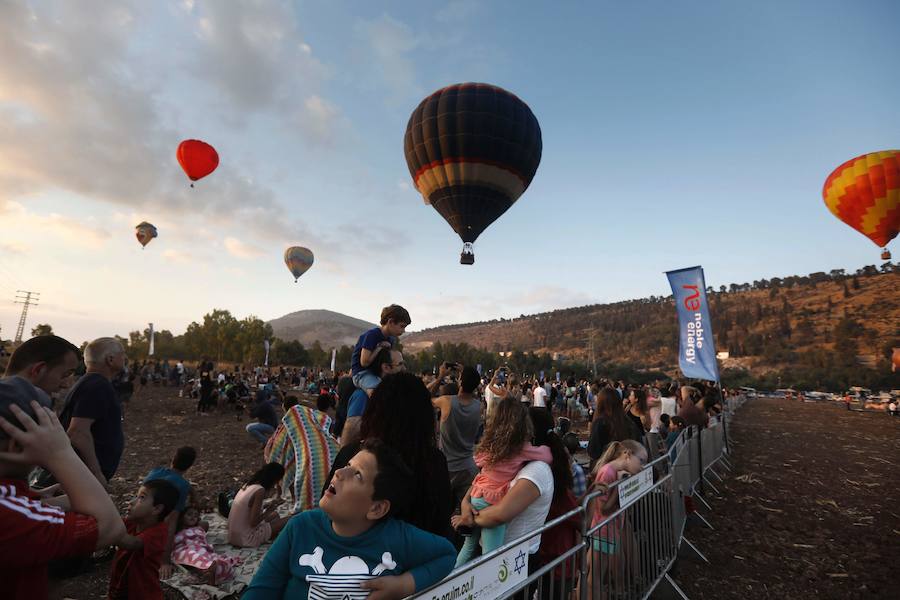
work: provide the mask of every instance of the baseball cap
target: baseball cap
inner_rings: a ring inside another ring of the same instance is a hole
[[[47,394],[34,386],[27,380],[18,376],[0,377],[0,416],[22,429],[21,424],[9,409],[10,405],[15,404],[32,418],[36,420],[36,416],[30,404],[31,401],[36,401],[44,407],[51,408],[52,402]]]

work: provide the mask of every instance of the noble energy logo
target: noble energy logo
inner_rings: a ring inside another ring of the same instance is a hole
[[[507,581],[509,574],[509,569],[508,564],[506,559],[504,559],[501,564],[499,570],[498,574],[498,578],[501,583]]]

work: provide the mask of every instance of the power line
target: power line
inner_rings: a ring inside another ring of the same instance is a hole
[[[27,317],[28,309],[32,305],[36,306],[39,299],[40,293],[28,291],[18,290],[14,303],[19,304],[24,304],[18,325],[14,343],[18,344],[22,341],[22,337],[24,330]]]

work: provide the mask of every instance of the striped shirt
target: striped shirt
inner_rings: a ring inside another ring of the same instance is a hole
[[[98,535],[97,523],[93,517],[73,512],[65,512],[59,508],[42,503],[37,495],[30,490],[24,480],[0,479],[0,549],[0,579],[3,589],[2,597],[11,600],[21,600],[47,597],[47,563],[53,559],[91,554],[95,548]]]

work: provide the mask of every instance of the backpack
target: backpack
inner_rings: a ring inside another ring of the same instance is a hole
[[[236,495],[236,491],[232,489],[221,492],[217,495],[217,507],[220,515],[227,519],[229,516],[232,504]]]

